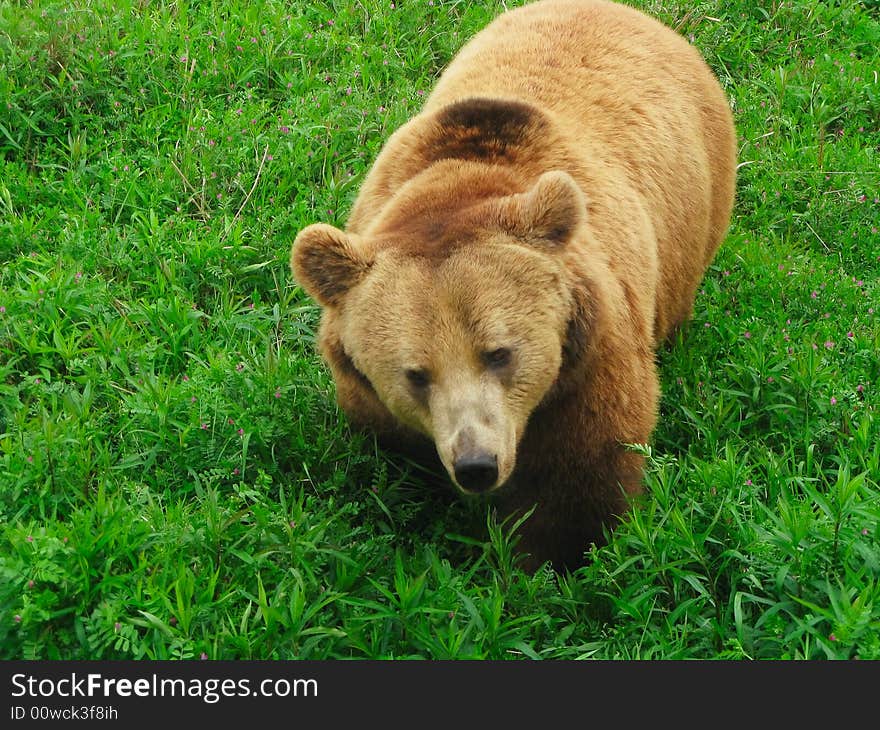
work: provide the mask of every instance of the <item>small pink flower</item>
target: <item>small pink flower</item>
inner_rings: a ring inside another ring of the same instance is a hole
[[[858,390],[856,391],[860,393],[864,392],[864,387],[862,384],[858,384],[856,390]]]
[[[854,333],[852,331],[848,331],[846,336],[851,339],[854,337]]]
[[[281,397],[281,395],[280,390],[276,390],[274,394],[274,397],[277,399]]]
[[[834,633],[831,633],[828,638],[829,638],[830,641],[835,642],[837,641],[837,638]]]
[[[237,467],[233,469],[233,475],[239,475],[240,473],[239,467],[238,469]]]
[[[26,537],[26,541],[30,543],[32,543],[34,539],[33,536],[29,535]]]
[[[200,659],[203,660],[207,660],[208,658],[208,657],[207,653],[203,652],[200,655]]]
[[[747,479],[745,483],[747,486],[751,486],[753,485],[753,481],[751,479]]]
[[[13,616],[13,618],[14,622],[19,623],[23,620],[22,619],[21,615],[17,614]]]
[[[243,428],[239,428],[237,432],[239,436],[243,436],[244,435],[244,431]]]
[[[744,331],[743,337],[746,339],[750,339],[752,335],[751,335],[750,331],[746,331],[745,333]]]
[[[830,350],[834,348],[835,344],[834,342],[829,340],[824,343],[825,348]]]
[[[29,588],[33,588],[34,586],[34,582],[33,580],[29,580],[27,584],[28,589]]]
[[[837,400],[836,397],[832,396],[830,399],[830,403],[832,406],[837,404]]]
[[[117,633],[119,631],[121,627],[121,623],[119,622],[115,622],[114,625],[114,629]]]
[[[201,423],[201,424],[200,428],[203,430],[208,430],[208,423]]]
[[[869,533],[868,529],[867,528],[863,528],[865,529],[862,529],[861,533],[863,536],[867,536]]]
[[[811,293],[811,297],[812,299],[816,299],[818,296],[818,292],[816,291],[812,291]]]

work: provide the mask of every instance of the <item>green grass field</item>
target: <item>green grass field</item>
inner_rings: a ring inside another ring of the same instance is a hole
[[[439,73],[463,42],[503,9],[501,1],[401,0],[146,2],[33,0],[0,6],[0,658],[815,658],[880,658],[880,11],[876,1],[634,2],[677,29],[701,49],[731,98],[740,137],[738,198],[731,230],[700,291],[691,328],[659,354],[664,392],[646,478],[650,501],[574,574],[523,574],[512,554],[508,528],[486,506],[426,487],[427,475],[348,431],[313,343],[319,310],[290,280],[287,256],[298,229],[317,220],[343,225],[358,185],[387,135],[417,111]]]

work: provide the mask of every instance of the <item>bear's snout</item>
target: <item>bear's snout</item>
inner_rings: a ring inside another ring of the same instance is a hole
[[[454,462],[453,466],[456,481],[463,490],[474,493],[483,493],[495,486],[498,478],[498,470],[497,457],[493,454],[479,452],[465,455]]]

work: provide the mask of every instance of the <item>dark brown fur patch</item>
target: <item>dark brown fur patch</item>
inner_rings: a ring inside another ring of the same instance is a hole
[[[335,340],[330,342],[328,347],[329,353],[338,368],[353,378],[366,389],[372,393],[376,393],[370,381],[355,365],[353,361],[344,348],[341,342]]]
[[[471,98],[450,105],[438,112],[437,119],[440,126],[439,134],[434,146],[428,152],[430,161],[435,162],[444,159],[461,159],[488,162],[499,160],[514,161],[519,150],[546,125],[538,111],[525,103],[484,98]]]
[[[562,371],[570,371],[583,361],[585,353],[589,345],[592,331],[596,325],[595,319],[597,315],[596,308],[589,286],[585,284],[574,288],[573,305],[562,353],[563,357]]]

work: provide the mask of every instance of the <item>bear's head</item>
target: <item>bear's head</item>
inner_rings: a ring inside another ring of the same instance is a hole
[[[325,224],[310,225],[299,234],[292,249],[291,264],[295,279],[324,309],[324,316],[334,317],[333,336],[340,339],[336,351],[343,353],[396,422],[431,439],[452,480],[465,492],[488,492],[504,484],[514,471],[519,443],[531,415],[553,389],[563,365],[583,343],[591,315],[583,297],[577,297],[565,252],[587,216],[583,193],[568,173],[553,171],[542,174],[528,191],[481,198],[445,217],[430,214],[445,207],[425,203],[426,185],[422,184],[417,203],[402,195],[385,221],[397,221],[388,227],[374,226],[362,235],[347,233]],[[400,210],[422,211],[402,226]]]

